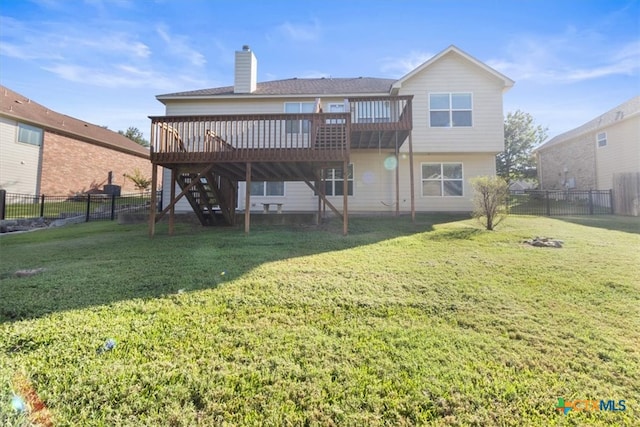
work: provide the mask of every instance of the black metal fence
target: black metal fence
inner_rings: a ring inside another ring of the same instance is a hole
[[[42,218],[49,219],[56,219],[78,217],[83,217],[86,222],[98,220],[115,220],[120,213],[148,212],[151,202],[151,193],[145,193],[118,195],[104,194],[84,194],[72,196],[31,195],[27,194],[9,193],[4,190],[0,190],[0,219]],[[162,194],[160,190],[157,197],[158,203],[158,209],[162,209]]]
[[[528,190],[511,190],[508,203],[509,213],[514,214],[531,215],[552,216],[575,215],[596,215],[613,214],[613,195],[611,190],[563,191]]]

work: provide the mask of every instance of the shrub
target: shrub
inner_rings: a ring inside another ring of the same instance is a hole
[[[487,230],[492,230],[507,217],[507,202],[509,194],[508,185],[504,179],[496,176],[480,176],[475,178],[471,179],[471,184],[474,191],[473,203],[474,205],[473,217],[479,220]]]

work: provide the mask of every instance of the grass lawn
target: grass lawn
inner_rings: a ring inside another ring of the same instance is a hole
[[[637,218],[602,217],[556,219],[512,216],[493,232],[484,231],[472,220],[440,216],[419,216],[415,225],[407,218],[352,218],[349,237],[342,237],[337,221],[326,230],[255,227],[248,237],[239,229],[178,226],[174,237],[161,225],[155,238],[148,239],[146,226],[96,222],[0,238],[0,425],[28,425],[29,420],[58,425],[156,425],[160,426],[225,425],[511,425],[515,426],[590,425],[640,425],[640,224]],[[554,410],[559,398],[614,401],[625,400],[626,411],[570,411],[566,416]],[[529,247],[522,240],[542,235],[566,241],[562,249]],[[36,408],[29,414],[15,412],[11,405],[13,392],[24,397]],[[15,277],[16,270],[43,268],[43,272],[27,277]],[[116,341],[112,351],[98,351],[108,338]]]

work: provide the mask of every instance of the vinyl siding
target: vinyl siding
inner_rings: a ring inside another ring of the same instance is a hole
[[[503,113],[502,91],[503,82],[454,53],[450,53],[404,83],[400,91],[400,95],[413,94],[413,140],[415,152],[481,152],[498,153],[504,149]],[[436,128],[429,127],[429,93],[451,93],[460,92],[472,93],[472,127]]]
[[[170,116],[179,115],[222,115],[245,114],[272,114],[284,113],[284,102],[315,102],[316,97],[300,97],[259,99],[246,97],[245,99],[192,100],[180,101],[167,101],[166,108],[166,115]],[[326,107],[330,103],[343,103],[345,98],[326,97],[321,98],[322,105]]]
[[[481,153],[477,154],[440,154],[434,155],[420,154],[414,155],[414,171],[416,210],[424,212],[467,212],[472,210],[472,190],[469,180],[476,176],[495,174],[495,158],[492,154]],[[395,212],[395,170],[385,168],[385,160],[393,153],[381,151],[382,152],[354,152],[351,158],[354,168],[354,195],[348,198],[350,213],[366,212],[391,213]],[[463,197],[422,197],[421,164],[426,162],[443,163],[463,163]],[[317,198],[304,182],[285,182],[285,196],[251,197],[251,212],[262,212],[262,203],[283,203],[283,211],[317,211]],[[400,212],[410,212],[410,186],[409,157],[401,154],[399,163],[400,187]],[[238,196],[240,210],[244,210],[245,190],[245,183],[240,181]],[[338,209],[342,209],[343,196],[328,196],[329,201]],[[187,201],[183,198],[176,206],[176,211],[190,211],[191,209]],[[169,200],[169,190],[165,187],[164,200]],[[169,178],[169,171],[165,171],[165,181]]]
[[[640,172],[640,115],[637,115],[624,121],[602,129],[592,135],[592,142],[596,148],[596,163],[597,189],[611,189],[613,185],[613,173]],[[597,133],[606,132],[607,136],[607,146],[597,148],[596,137]]]
[[[17,122],[0,116],[0,188],[1,188],[13,193],[34,194],[38,194],[39,190],[38,185],[38,180],[40,156],[41,147],[17,142]]]

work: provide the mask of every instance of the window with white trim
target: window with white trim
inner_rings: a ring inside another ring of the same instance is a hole
[[[456,197],[463,196],[463,167],[462,163],[422,163],[422,196]]]
[[[283,181],[252,181],[251,184],[250,196],[284,196],[285,192],[284,188],[285,186]]]
[[[327,108],[325,112],[330,113],[341,113],[345,112],[345,103],[328,103]],[[345,119],[327,119],[326,122],[328,124],[341,124],[345,123]]]
[[[20,123],[18,123],[18,142],[24,143],[37,146],[41,146],[43,137],[43,130],[39,128],[32,126]]]
[[[597,136],[596,141],[597,139],[597,144],[598,148],[605,147],[607,144],[607,137],[606,132],[601,132],[603,133],[598,133]]]
[[[344,180],[342,168],[328,168],[322,170],[322,175],[325,181],[325,196],[343,196],[343,186]],[[349,164],[347,176],[348,195],[353,197],[353,179],[354,175],[353,170],[353,164]]]
[[[472,93],[431,93],[429,96],[429,101],[430,127],[472,127]]]
[[[315,110],[315,102],[284,102],[284,112],[288,114],[313,113]],[[310,120],[287,120],[285,123],[286,133],[291,134],[308,134],[310,130]]]

